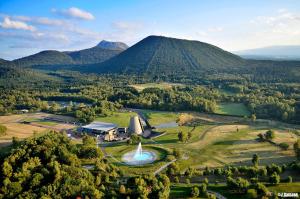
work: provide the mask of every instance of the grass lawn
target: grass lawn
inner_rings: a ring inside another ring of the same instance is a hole
[[[112,123],[116,124],[120,127],[129,127],[130,117],[137,115],[136,113],[132,112],[115,112],[110,115],[105,117],[98,117],[94,120],[97,121]]]
[[[250,113],[246,106],[242,103],[222,103],[220,104],[219,104],[216,112],[215,113],[227,115],[245,116],[249,116],[250,114]]]
[[[174,112],[155,111],[149,110],[142,110],[142,112],[148,120],[150,124],[150,125],[154,126],[165,123],[176,122],[176,121],[178,118],[179,114]]]
[[[162,82],[160,83],[149,83],[141,84],[129,85],[131,86],[140,92],[141,91],[145,89],[146,88],[156,88],[165,89],[169,89],[173,86],[183,86],[183,84],[175,83]]]
[[[277,193],[280,192],[298,192],[299,194],[300,190],[300,183],[298,182],[296,183],[281,183],[277,185],[268,186],[268,189],[271,191],[276,191]]]
[[[41,120],[41,121],[34,122],[42,125],[51,126],[56,126],[58,123],[51,121],[45,121]]]

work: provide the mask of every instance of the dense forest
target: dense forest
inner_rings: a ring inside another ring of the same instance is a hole
[[[5,114],[24,109],[32,111],[44,111],[54,113],[71,115],[77,117],[83,122],[90,122],[97,114],[104,115],[123,107],[140,108],[173,111],[192,111],[214,113],[219,103],[235,102],[245,104],[253,115],[254,114],[258,118],[275,119],[293,123],[299,123],[299,113],[300,85],[291,83],[258,83],[252,82],[242,76],[233,78],[224,76],[221,78],[216,77],[204,80],[202,79],[195,79],[164,77],[163,79],[156,77],[151,78],[142,76],[112,75],[102,75],[82,74],[74,72],[50,72],[45,73],[27,70],[23,73],[15,73],[13,68],[11,72],[4,71],[1,81],[0,106],[0,113]],[[169,89],[151,88],[147,88],[140,92],[128,85],[149,82],[160,82],[165,81],[181,83],[181,86],[174,86]],[[67,107],[62,107],[57,103],[48,103],[53,101],[56,102],[62,101],[70,103]],[[71,103],[76,101],[76,105]]]
[[[87,198],[168,198],[170,190],[170,182],[167,176],[163,175],[157,177],[151,176],[129,177],[124,177],[124,172],[108,162],[103,156],[102,151],[96,147],[96,142],[94,138],[87,136],[83,138],[83,145],[78,146],[74,144],[68,139],[66,135],[55,132],[51,132],[42,136],[29,139],[22,141],[13,141],[13,148],[7,156],[3,157],[1,161],[0,182],[0,198],[64,198],[77,198],[75,197]],[[95,162],[95,167],[91,170],[84,169],[81,162],[85,159],[93,159]],[[120,178],[125,179],[127,182],[121,184]]]

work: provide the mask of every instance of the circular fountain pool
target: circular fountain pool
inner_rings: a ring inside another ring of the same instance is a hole
[[[142,165],[146,164],[151,163],[156,160],[156,155],[154,152],[146,150],[142,150],[141,143],[140,143],[137,149],[138,150],[128,152],[123,155],[122,157],[122,161],[128,165]]]

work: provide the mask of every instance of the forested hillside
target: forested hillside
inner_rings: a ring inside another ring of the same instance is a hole
[[[3,63],[7,62],[7,60],[3,59],[0,58],[0,64]]]
[[[78,51],[68,52],[65,53],[67,54],[73,59],[74,63],[79,64],[87,64],[100,63],[118,54],[124,50],[116,49],[105,49],[97,46],[95,47]]]
[[[100,63],[118,54],[124,50],[128,47],[126,44],[119,42],[114,42],[102,41],[96,46],[91,48],[75,51],[62,52],[53,50],[47,50],[28,56],[14,60],[10,62],[5,62],[5,60],[0,59],[0,63],[6,66],[19,67],[23,67],[23,68],[27,67],[40,68],[44,69],[45,68],[50,70],[54,68],[64,69],[74,65],[80,65]]]
[[[244,60],[241,58],[212,45],[196,41],[183,40],[158,36],[149,36],[136,44],[117,56],[103,63],[86,69],[93,72],[106,72],[121,73],[119,72],[142,74],[176,74],[180,73],[189,74],[193,72],[209,71],[214,70],[225,70],[228,68],[239,68],[244,65]]]

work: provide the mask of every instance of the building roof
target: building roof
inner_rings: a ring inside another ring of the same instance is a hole
[[[112,123],[98,122],[93,122],[87,125],[81,127],[83,128],[88,129],[90,129],[104,131],[108,131],[112,129],[117,128],[117,125]]]

